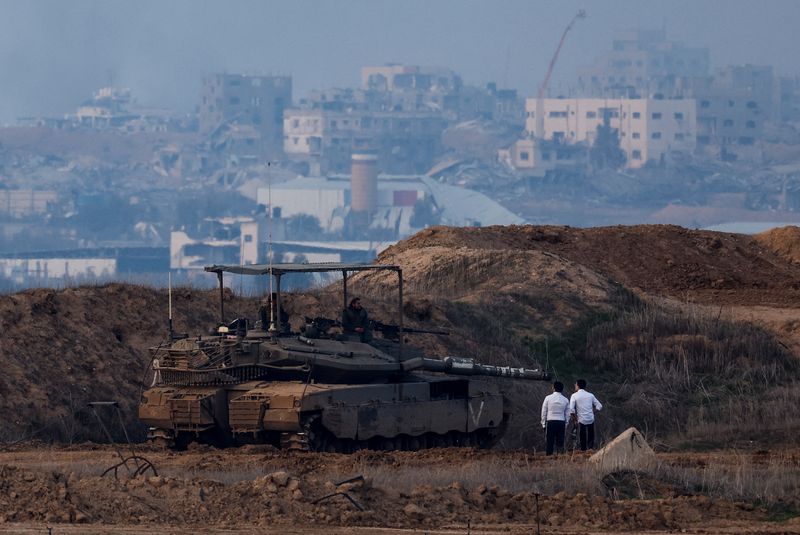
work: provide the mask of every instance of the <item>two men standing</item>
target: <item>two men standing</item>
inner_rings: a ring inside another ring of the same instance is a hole
[[[563,452],[566,424],[571,419],[578,427],[580,450],[594,449],[594,411],[602,411],[602,405],[594,395],[585,390],[587,385],[586,380],[578,379],[575,385],[575,392],[568,401],[563,394],[563,383],[557,381],[553,383],[553,393],[546,397],[542,406],[541,417],[542,425],[546,431],[546,455],[552,455],[555,449]]]

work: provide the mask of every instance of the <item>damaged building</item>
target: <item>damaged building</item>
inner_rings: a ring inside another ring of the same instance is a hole
[[[256,149],[267,158],[275,158],[282,151],[283,137],[283,110],[292,104],[292,79],[288,76],[256,76],[237,74],[213,74],[203,79],[201,102],[198,111],[199,130],[202,135],[209,136],[224,125],[232,123],[241,126],[248,125],[258,132],[258,138],[254,140]]]

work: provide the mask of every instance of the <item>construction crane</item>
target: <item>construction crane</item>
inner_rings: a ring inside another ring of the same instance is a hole
[[[534,133],[536,138],[543,138],[544,134],[544,105],[543,100],[545,96],[555,64],[564,43],[567,35],[574,25],[577,20],[585,18],[586,14],[585,10],[580,9],[577,13],[571,20],[564,30],[557,47],[551,59],[543,82],[539,89],[537,96],[535,115],[535,122],[536,128]]]

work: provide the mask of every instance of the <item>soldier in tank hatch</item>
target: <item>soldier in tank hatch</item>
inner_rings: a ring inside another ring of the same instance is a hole
[[[342,327],[345,334],[350,335],[355,335],[359,336],[362,342],[369,342],[372,338],[372,333],[370,327],[367,311],[363,308],[359,297],[355,297],[350,300],[348,307],[343,310],[342,315]]]

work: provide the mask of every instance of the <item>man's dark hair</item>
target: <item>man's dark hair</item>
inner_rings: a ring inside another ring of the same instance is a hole
[[[556,392],[562,392],[564,387],[563,383],[559,381],[555,381],[553,384],[553,390]]]
[[[576,382],[577,386],[581,389],[585,389],[587,385],[587,381],[584,379],[578,379]]]
[[[352,307],[355,303],[360,301],[360,298],[358,297],[353,297],[350,301],[349,306]]]

